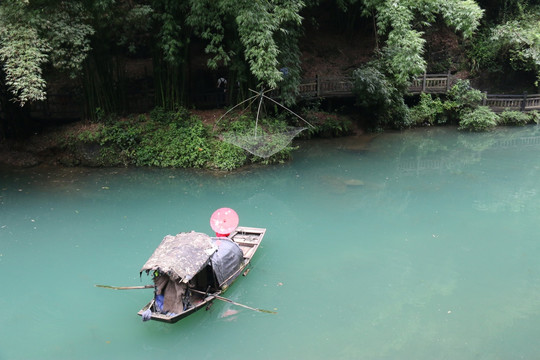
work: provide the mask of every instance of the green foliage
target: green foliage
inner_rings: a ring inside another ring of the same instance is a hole
[[[187,24],[189,24],[202,39],[207,41],[205,52],[210,55],[207,64],[210,69],[217,69],[219,64],[228,65],[233,55],[226,49],[225,38],[225,30],[226,24],[224,20],[228,17],[228,9],[223,5],[223,1],[207,0],[191,0],[191,10],[186,20]]]
[[[89,38],[94,32],[91,26],[85,23],[87,18],[83,4],[78,1],[58,1],[52,2],[45,7],[33,2],[12,0],[7,0],[0,3],[0,62],[6,77],[6,82],[14,100],[22,106],[28,102],[43,100],[46,98],[46,82],[42,76],[44,65],[50,62],[57,69],[68,72],[73,77],[79,74],[82,69],[82,64],[90,50],[90,42]]]
[[[498,125],[509,125],[522,126],[527,124],[532,121],[532,116],[526,113],[518,111],[512,111],[506,110],[499,114]]]
[[[468,56],[471,62],[471,70],[475,73],[482,71],[496,72],[507,71],[511,68],[518,71],[529,71],[536,74],[535,86],[539,86],[540,74],[540,6],[521,0],[506,0],[501,4],[493,3],[488,11],[494,12],[498,16],[492,16],[496,22],[485,27],[482,33],[471,41],[468,51]]]
[[[503,60],[499,58],[499,52],[501,47],[500,42],[495,41],[491,38],[490,31],[488,34],[484,31],[471,40],[470,45],[467,50],[467,57],[470,62],[470,67],[474,75],[484,71],[493,72],[491,73],[500,72],[504,69],[502,65]]]
[[[183,54],[183,49],[189,40],[184,31],[183,26],[188,9],[183,1],[153,1],[153,5],[155,9],[154,18],[159,24],[158,32],[156,37],[158,48],[161,52],[161,56],[165,62],[174,66],[184,61]]]
[[[535,110],[528,112],[527,115],[528,115],[530,120],[529,122],[531,123],[540,124],[540,112],[539,112]]]
[[[126,12],[125,17],[122,17],[119,27],[117,44],[126,47],[129,53],[135,54],[138,48],[144,46],[144,36],[151,28],[151,20],[154,14],[154,9],[149,5],[136,4]]]
[[[101,131],[96,131],[86,130],[81,132],[74,138],[68,139],[69,144],[67,145],[72,145],[72,144],[77,142],[88,143],[96,143],[100,141],[101,135]]]
[[[332,114],[313,110],[309,110],[304,112],[305,119],[314,127],[309,127],[299,135],[303,138],[327,138],[344,136],[352,133],[352,125],[349,119]]]
[[[430,94],[421,93],[419,103],[410,110],[410,118],[412,123],[418,125],[425,125],[442,124],[448,121],[459,123],[466,115],[470,117],[470,113],[479,107],[485,95],[481,92],[471,87],[468,80],[458,80],[456,84],[451,87],[444,100],[438,97],[434,97]]]
[[[412,29],[403,29],[401,32],[393,31],[389,34],[386,46],[382,52],[382,58],[389,74],[393,75],[393,79],[398,86],[403,87],[407,84],[412,77],[418,76],[424,72],[426,68],[426,63],[423,57],[423,51],[425,40],[421,37],[422,33]]]
[[[226,170],[230,171],[240,167],[246,164],[248,158],[247,153],[245,150],[239,147],[223,141],[215,140],[212,143],[213,152],[210,161],[210,166],[222,170]]]
[[[443,123],[448,119],[458,122],[461,130],[482,131],[487,130],[496,125],[524,125],[530,123],[537,123],[540,119],[538,112],[534,111],[528,113],[507,110],[498,115],[485,106],[480,106],[485,95],[481,92],[471,87],[468,81],[460,81],[453,86],[447,94],[446,100],[442,100],[438,98],[433,99],[430,94],[421,94],[419,103],[411,109],[410,116],[414,123],[418,125],[427,124]]]
[[[441,124],[446,122],[445,111],[445,107],[442,101],[437,97],[434,99],[431,94],[422,93],[420,96],[420,100],[418,104],[411,109],[410,114],[410,118],[412,123],[416,125],[428,125]]]
[[[35,29],[31,28],[25,28],[21,29],[7,26],[0,29],[0,35],[1,39],[0,48],[0,61],[3,62],[3,70],[6,76],[5,82],[13,96],[13,100],[17,102],[22,106],[28,102],[39,100],[44,100],[46,97],[46,83],[42,76],[41,65],[47,61],[46,53],[50,50],[46,43],[39,38]]]
[[[357,98],[356,104],[369,112],[373,115],[370,125],[373,129],[377,129],[386,127],[401,128],[407,127],[410,123],[408,107],[405,105],[401,91],[395,86],[391,80],[373,65],[368,65],[358,69],[353,72],[353,92]]]
[[[353,72],[353,91],[357,97],[357,105],[365,107],[379,107],[389,105],[391,101],[392,93],[396,91],[396,89],[383,73],[373,66],[368,65],[358,69]]]
[[[178,167],[204,167],[210,158],[211,151],[208,136],[208,131],[202,122],[197,118],[192,118],[183,125],[173,124],[163,127],[159,127],[151,132],[146,132],[144,136],[139,143],[135,152],[135,164],[139,166]]]
[[[540,6],[532,7],[530,10],[517,18],[506,22],[494,28],[492,32],[491,40],[499,44],[502,52],[507,54],[511,65],[516,69],[520,69],[528,71],[535,71],[537,78],[535,84],[537,87],[540,82]]]
[[[127,152],[131,153],[141,140],[143,133],[143,129],[135,123],[130,121],[116,121],[115,123],[104,126],[100,136],[100,144],[106,146],[111,147],[119,153]]]
[[[118,120],[118,118],[116,114],[107,112],[103,109],[99,107],[95,109],[95,114],[93,118],[95,122],[106,124],[112,124]]]
[[[78,1],[60,1],[56,7],[48,7],[43,13],[43,18],[41,26],[42,32],[46,34],[47,41],[53,51],[50,54],[50,61],[55,68],[68,72],[72,78],[78,77],[83,69],[83,64],[88,55],[91,50],[90,38],[95,32],[92,26],[87,23],[89,20],[89,14],[82,3]]]
[[[476,109],[481,103],[485,96],[482,92],[476,89],[472,88],[468,80],[458,80],[456,84],[451,87],[447,94],[447,99],[444,103],[444,107],[450,115],[450,118],[459,120],[465,113],[468,113],[472,110]]]
[[[236,133],[244,134],[254,129],[254,117],[249,113],[247,114],[241,114],[222,119],[220,122],[216,123],[216,132],[219,133],[223,132],[232,131]]]
[[[479,21],[482,16],[483,12],[474,0],[406,0],[396,1],[364,0],[365,6],[364,15],[369,16],[376,12],[377,30],[378,36],[386,36],[386,43],[381,52],[386,71],[393,79],[394,84],[399,87],[405,86],[410,79],[424,72],[426,64],[422,56],[425,42],[422,38],[422,33],[414,28],[417,22],[427,25],[436,21],[437,14],[443,17],[446,23],[460,32],[466,37],[470,37],[479,25]]]
[[[425,40],[421,37],[422,33],[412,28],[412,24],[414,17],[413,10],[406,1],[395,1],[389,7],[386,3],[378,6],[378,20],[379,32],[385,33],[387,31],[387,38],[386,45],[382,51],[382,57],[386,70],[392,77],[394,82],[399,86],[405,86],[411,77],[419,75],[424,72],[426,64],[423,58],[423,51]]]
[[[156,95],[156,104],[169,110],[173,110],[176,105],[185,103],[186,83],[188,76],[186,69],[186,65],[188,61],[189,46],[191,34],[191,29],[186,25],[186,21],[189,11],[189,6],[188,2],[182,1],[169,1],[153,0],[152,4],[154,12],[153,17],[155,27],[153,39],[154,59],[153,63],[154,67],[154,76]]]
[[[441,1],[423,0],[422,4],[428,8],[432,14],[438,10],[448,25],[456,29],[456,31],[461,32],[465,38],[471,38],[478,27],[484,12],[477,3],[477,1],[471,0],[445,0]]]
[[[288,145],[280,150],[280,151],[271,156],[267,158],[262,158],[255,156],[250,159],[254,163],[259,163],[265,165],[282,164],[291,159],[292,157],[292,152],[299,148],[294,146]]]
[[[208,65],[212,68],[228,67],[236,79],[242,79],[244,89],[250,81],[267,88],[281,87],[283,102],[293,104],[300,77],[300,53],[297,45],[301,35],[301,13],[305,6],[304,1],[290,0],[275,1],[197,0],[180,1],[156,0],[139,2],[104,0],[73,0],[37,1],[5,0],[0,3],[0,60],[6,80],[14,99],[22,104],[31,101],[44,99],[46,85],[42,75],[44,67],[49,63],[56,69],[68,72],[72,77],[84,75],[83,83],[89,117],[93,109],[100,107],[108,112],[121,112],[122,94],[115,86],[122,83],[121,55],[134,54],[138,50],[154,54],[154,73],[157,104],[169,110],[179,103],[184,104],[188,79],[187,60],[191,38],[195,34],[207,42],[205,50],[209,55]],[[386,75],[397,88],[403,88],[411,77],[419,74],[426,68],[422,56],[424,42],[418,23],[427,24],[435,21],[439,15],[457,30],[468,37],[476,27],[481,11],[473,0],[404,0],[398,1],[364,0],[340,0],[336,3],[341,11],[354,12],[364,5],[365,13],[376,18],[378,36],[385,40],[380,59]],[[307,1],[312,7],[319,6],[319,1]],[[281,70],[288,68],[287,77]]]
[[[244,1],[222,0],[217,1],[203,0],[192,0],[190,13],[187,21],[208,44],[205,51],[212,55],[208,63],[210,67],[217,68],[219,64],[227,65],[232,57],[239,56],[227,42],[226,33],[231,31],[233,36],[239,40],[244,59],[248,64],[251,73],[262,87],[276,88],[283,79],[283,75],[279,70],[282,66],[295,67],[299,65],[293,58],[293,63],[286,62],[280,63],[280,55],[282,49],[286,51],[298,41],[297,37],[286,36],[280,37],[280,33],[285,35],[293,33],[293,29],[301,23],[300,12],[304,6],[303,1]]]
[[[238,34],[241,41],[245,48],[244,55],[249,64],[252,74],[262,83],[271,88],[275,88],[282,79],[282,74],[278,68],[279,43],[277,45],[274,35],[278,32],[287,32],[287,24],[294,24],[299,25],[301,22],[300,11],[304,6],[303,1],[284,1],[278,4],[276,2],[260,1],[237,2],[230,0],[226,2],[231,5],[236,4],[243,4],[237,9],[236,18],[236,22],[238,26]]]
[[[282,163],[291,158],[292,152],[296,147],[288,145],[269,158],[261,158],[250,154],[242,148],[220,140],[218,135],[223,131],[232,131],[251,135],[254,130],[254,118],[245,115],[219,124],[215,134],[198,118],[190,115],[183,107],[174,112],[156,108],[148,118],[142,116],[103,121],[93,124],[91,128],[67,139],[66,146],[75,150],[82,144],[100,144],[100,163],[105,166],[126,166],[130,165],[160,167],[209,168],[229,171],[240,167],[250,162],[266,164]],[[259,135],[263,132],[278,133],[287,129],[287,124],[283,119],[269,118],[261,118],[258,127]],[[281,146],[280,136],[270,137],[263,146],[271,148],[276,145]]]
[[[40,37],[37,25],[28,23],[31,18],[27,4],[21,1],[13,0],[7,0],[0,4],[0,63],[5,74],[5,83],[13,96],[12,100],[23,106],[28,102],[46,99],[46,83],[42,75],[42,67],[48,60],[48,54],[51,49],[45,40]]]
[[[480,106],[475,109],[467,112],[462,115],[459,125],[458,130],[465,130],[477,132],[488,131],[497,126],[497,121],[498,117],[489,107],[485,106]]]
[[[494,22],[499,23],[505,22],[522,14],[534,1],[528,0],[478,0],[481,6],[485,9],[486,13],[486,20],[490,22]]]
[[[101,147],[101,160],[104,165],[114,166],[121,165],[153,166],[158,167],[205,167],[211,160],[215,146],[207,128],[200,119],[190,116],[186,118],[182,110],[164,115],[160,118],[147,120],[143,117],[137,117],[119,120],[100,124],[97,130],[81,132],[77,137],[70,139],[68,146],[74,146],[77,142],[88,143],[98,143]]]

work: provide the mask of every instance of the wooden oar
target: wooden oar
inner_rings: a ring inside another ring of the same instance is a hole
[[[116,290],[124,290],[141,289],[145,289],[154,288],[154,285],[150,285],[134,286],[120,286],[100,285],[95,285],[95,287],[99,287],[104,288]]]
[[[277,312],[268,310],[250,307],[246,305],[238,303],[230,299],[220,296],[216,294],[208,294],[204,292],[197,290],[193,289],[189,289],[194,292],[205,295],[213,296],[218,299],[222,301],[246,308],[254,311],[268,313],[273,314],[277,314]]]
[[[246,305],[238,303],[230,299],[220,296],[216,294],[208,294],[202,291],[192,289],[189,290],[200,294],[213,296],[218,299],[222,301],[226,302],[249,309],[254,311],[273,314],[277,314],[277,312],[268,310],[250,307]],[[107,289],[120,290],[145,289],[154,288],[154,285],[130,286],[121,286],[99,285],[95,285],[96,287],[107,288]]]

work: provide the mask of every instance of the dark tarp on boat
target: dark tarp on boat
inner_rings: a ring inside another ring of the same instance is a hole
[[[217,252],[212,255],[211,260],[211,264],[220,286],[238,270],[243,260],[243,252],[236,243],[227,238],[213,238],[218,248]]]
[[[168,275],[173,281],[187,283],[208,264],[210,264],[214,272],[220,286],[236,272],[241,266],[243,259],[243,253],[237,244],[227,238],[213,238],[203,233],[192,232],[188,233],[180,233],[175,236],[167,235],[142,268],[141,273],[144,271],[148,272],[157,270],[162,273]]]

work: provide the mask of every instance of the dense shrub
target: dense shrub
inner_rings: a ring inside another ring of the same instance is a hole
[[[268,134],[278,134],[265,138],[260,147],[279,148],[278,152],[267,158],[262,158],[252,154],[242,148],[221,140],[223,133],[232,132],[237,135],[248,135],[248,138],[255,133],[255,120],[252,116],[241,115],[219,123],[214,130],[209,129],[198,117],[193,117],[183,108],[173,111],[167,111],[161,108],[156,108],[147,116],[131,117],[106,124],[102,123],[94,124],[92,130],[85,131],[68,139],[65,146],[75,149],[81,144],[99,144],[100,157],[96,163],[106,166],[130,166],[181,167],[186,168],[199,167],[227,170],[232,170],[248,163],[261,163],[266,164],[281,163],[291,158],[294,147],[284,142],[285,137],[279,134],[288,130],[288,122],[283,118],[260,117],[257,126],[257,135]]]
[[[143,129],[138,124],[131,121],[117,121],[114,123],[103,127],[100,136],[100,144],[113,147],[120,151],[128,150],[134,148],[139,142],[143,134]]]
[[[135,153],[135,161],[136,165],[167,167],[203,167],[210,158],[210,149],[208,137],[208,131],[202,122],[197,118],[191,118],[183,124],[178,124],[172,123],[164,127],[157,127],[154,131],[146,133]]]
[[[100,125],[96,131],[84,131],[76,138],[72,138],[66,146],[74,147],[77,142],[91,144],[100,144],[100,160],[103,165],[108,166],[130,165],[166,167],[204,167],[210,159],[212,151],[210,142],[211,138],[209,131],[199,118],[186,116],[183,110],[168,112],[158,109],[150,114],[150,121],[146,117],[130,118],[116,121],[112,123]]]
[[[531,123],[539,124],[540,122],[540,112],[539,112],[535,110],[528,112],[527,114],[529,117]]]
[[[215,140],[212,143],[212,155],[210,159],[209,167],[222,170],[226,170],[230,171],[240,167],[246,164],[248,158],[247,153],[244,149],[223,141]]]
[[[443,102],[437,97],[434,99],[431,94],[422,93],[420,95],[420,99],[419,103],[410,110],[410,118],[412,123],[416,125],[427,125],[440,124],[446,122],[446,117],[444,116],[445,110]]]
[[[368,65],[358,69],[353,72],[353,92],[356,97],[356,104],[369,112],[372,116],[369,125],[374,129],[378,129],[386,127],[401,128],[410,126],[409,110],[404,101],[403,96],[403,92],[398,89],[388,77],[384,74],[374,65]]]
[[[325,112],[312,110],[304,111],[303,113],[306,119],[313,127],[307,126],[306,130],[301,133],[301,137],[305,139],[317,137],[324,138],[338,137],[351,134],[352,130],[352,122],[347,118]]]
[[[489,130],[496,126],[498,117],[489,107],[485,106],[479,106],[479,107],[463,114],[460,121],[459,126],[459,130],[466,130],[479,132]]]
[[[501,43],[493,40],[491,37],[491,29],[486,29],[482,32],[479,32],[476,36],[472,38],[467,49],[467,57],[470,62],[470,67],[473,74],[476,75],[484,71],[492,73],[500,73],[503,69],[503,61],[498,54],[501,49]]]
[[[499,115],[498,124],[501,125],[514,125],[521,126],[525,125],[531,121],[531,117],[526,113],[518,111],[513,111],[505,110]]]
[[[444,106],[450,116],[459,122],[463,115],[480,106],[485,95],[480,91],[471,87],[469,80],[459,80],[448,90],[446,102],[444,102]]]

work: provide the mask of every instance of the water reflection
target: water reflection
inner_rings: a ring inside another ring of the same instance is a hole
[[[447,137],[447,129],[437,129],[429,131],[412,131],[400,137],[395,145],[397,149],[394,161],[396,168],[395,178],[404,177],[435,177],[431,185],[448,186],[447,182],[455,177],[466,177],[475,182],[490,183],[490,190],[488,195],[480,189],[474,202],[474,208],[479,211],[495,212],[499,211],[522,212],[527,206],[533,210],[539,209],[537,179],[539,175],[540,165],[535,156],[528,156],[527,153],[534,153],[540,150],[540,126],[530,126],[522,128],[503,128],[489,133],[475,134],[466,133],[453,137]],[[509,165],[509,170],[494,179],[491,171],[502,165]],[[523,152],[523,156],[515,157],[515,153]],[[511,160],[514,164],[505,164]]]
[[[500,128],[492,132],[477,134],[468,133],[459,135],[453,138],[446,136],[448,129],[437,129],[430,131],[412,131],[405,136],[401,137],[401,144],[398,150],[398,172],[408,175],[414,175],[419,176],[425,173],[434,171],[440,173],[456,171],[462,171],[467,167],[479,163],[482,159],[483,154],[487,152],[502,151],[510,149],[523,149],[527,151],[533,151],[540,148],[540,126],[529,126],[518,130],[514,128],[510,129]]]

